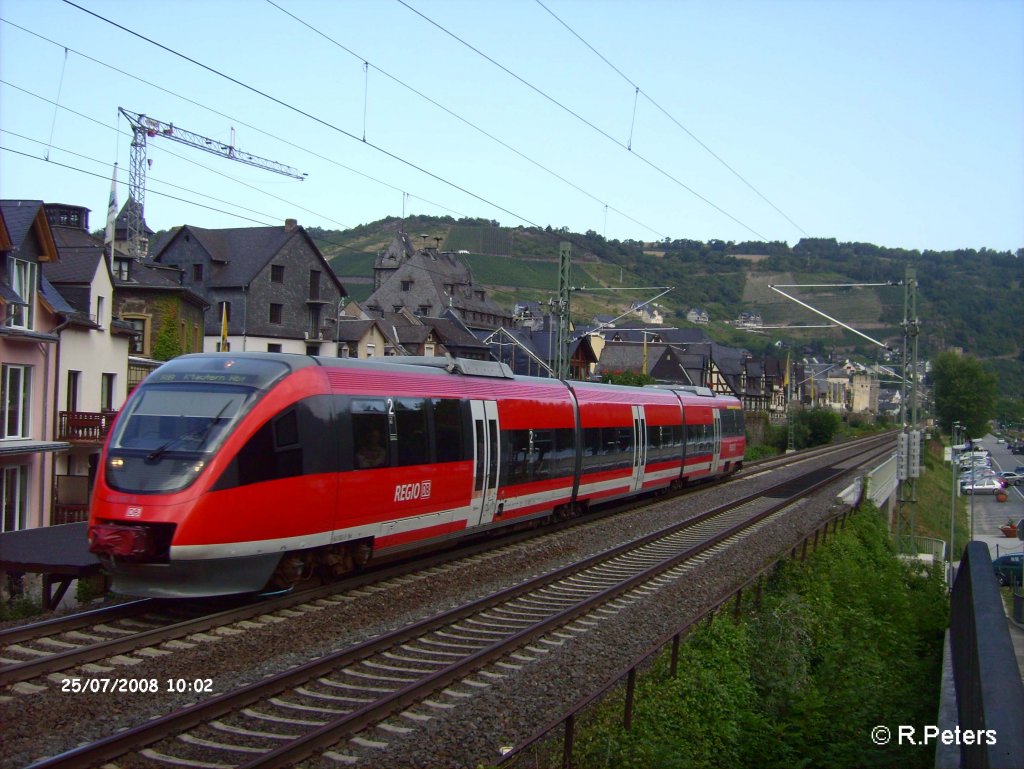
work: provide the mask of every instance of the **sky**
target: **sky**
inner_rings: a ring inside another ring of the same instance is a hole
[[[301,181],[156,136],[146,140],[145,219],[154,232],[185,224],[213,228],[277,225],[292,217],[303,225],[343,230],[387,217],[417,214],[489,219],[506,226],[549,226],[621,240],[786,241],[820,236],[906,249],[988,248],[1015,251],[1024,246],[1024,0],[149,0],[0,0],[0,198],[66,203],[91,208],[90,229],[103,229],[115,162],[119,205],[128,198],[132,130],[120,107],[298,171]]]

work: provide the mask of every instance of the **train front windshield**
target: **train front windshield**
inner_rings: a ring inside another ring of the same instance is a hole
[[[105,470],[107,485],[118,491],[141,493],[168,493],[186,488],[198,477],[210,456],[215,452],[239,417],[244,414],[272,380],[285,373],[287,367],[267,363],[247,361],[250,365],[256,363],[262,371],[232,371],[230,376],[186,370],[172,362],[152,374],[127,403],[110,439]]]

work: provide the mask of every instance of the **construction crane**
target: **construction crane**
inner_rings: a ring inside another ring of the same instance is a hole
[[[134,258],[143,258],[146,254],[146,240],[142,230],[146,181],[147,159],[147,138],[163,137],[213,154],[303,181],[307,175],[283,164],[244,152],[235,147],[234,128],[231,129],[231,141],[227,144],[215,139],[211,139],[144,115],[119,108],[119,112],[129,121],[133,130],[130,158],[129,181],[129,200],[126,213],[129,254]]]

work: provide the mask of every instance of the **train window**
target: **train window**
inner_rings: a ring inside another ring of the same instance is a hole
[[[389,440],[387,401],[378,399],[353,399],[350,408],[352,428],[352,444],[355,449],[355,468],[362,469],[389,466],[388,452]]]
[[[501,485],[520,483],[572,474],[575,468],[575,456],[574,433],[573,429],[538,429],[534,430],[505,430],[501,432],[503,457]]]
[[[455,399],[434,400],[434,422],[437,462],[461,461],[465,458],[463,418],[463,411],[460,401]]]
[[[502,435],[502,446],[504,454],[504,465],[501,475],[501,485],[521,483],[528,481],[531,476],[531,469],[535,461],[530,446],[530,430],[503,430]]]
[[[398,465],[402,466],[424,464],[429,461],[429,451],[425,403],[424,399],[417,399],[395,398],[394,403],[397,431]]]
[[[720,411],[721,416],[722,432],[724,436],[729,436],[736,437],[744,435],[744,421],[742,409],[724,409]]]
[[[605,453],[602,438],[602,430],[599,428],[584,428],[582,432],[583,434],[583,467],[588,469],[600,467],[602,462],[600,457]]]
[[[555,474],[553,465],[555,460],[554,430],[533,430],[533,450],[535,461],[532,474],[535,479],[550,477]]]
[[[615,440],[615,445],[613,449],[621,453],[632,453],[634,442],[634,432],[633,428],[625,427],[620,427],[616,429]]]
[[[475,470],[475,491],[482,491],[484,479],[485,440],[484,427],[484,420],[479,419],[474,420],[475,448],[476,453]]]
[[[490,451],[488,474],[488,483],[490,488],[494,488],[497,484],[498,468],[498,440],[497,421],[494,419],[488,419],[488,436]]]
[[[291,409],[273,420],[274,449],[273,462],[273,475],[280,478],[297,476],[303,474],[303,450],[299,440],[298,415],[296,409]],[[264,461],[270,460],[269,456]]]
[[[713,450],[713,425],[691,424],[686,426],[687,444],[687,453],[691,454],[696,453],[707,453]]]
[[[575,430],[567,428],[554,430],[554,449],[552,457],[552,475],[572,475],[575,471],[575,457],[576,453],[575,440]]]
[[[279,449],[285,447],[293,446],[299,443],[298,432],[298,422],[296,410],[292,409],[278,417],[275,421],[274,426],[275,447]]]
[[[584,448],[583,453],[583,467],[591,471],[626,467],[631,464],[634,441],[634,427],[604,427],[584,428],[583,433]]]
[[[683,445],[683,425],[673,425],[671,428],[671,434],[672,446],[677,448]]]

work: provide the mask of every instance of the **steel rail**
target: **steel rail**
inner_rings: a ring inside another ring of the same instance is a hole
[[[296,606],[328,598],[341,592],[453,561],[497,548],[514,546],[537,536],[555,533],[621,511],[621,504],[600,512],[554,524],[539,532],[532,531],[513,533],[500,541],[472,544],[417,560],[411,564],[402,561],[395,565],[383,565],[337,582],[224,610],[204,613],[199,616],[120,638],[111,639],[31,660],[0,666],[0,688],[142,648],[158,644]],[[112,620],[135,617],[160,608],[175,608],[175,602],[163,599],[145,599],[0,631],[0,644],[8,645],[47,636],[52,636]],[[842,450],[833,445],[779,458],[772,458],[749,468],[763,471],[776,462],[819,458]],[[867,445],[879,440],[879,436],[869,436],[861,441]],[[848,451],[852,446],[848,443],[842,447]],[[636,506],[635,500],[626,505]]]
[[[352,664],[427,632],[447,625],[612,558],[761,498],[784,493],[784,498],[753,518],[729,527],[701,545],[688,548],[689,557],[729,537],[813,492],[806,486],[793,494],[784,491],[795,486],[793,480],[751,494],[649,535],[462,606],[425,619],[394,632],[379,636],[337,653],[320,658],[274,676],[196,704],[138,726],[33,764],[33,768],[92,766],[115,758],[277,694],[342,667]],[[360,709],[299,739],[295,747],[285,746],[258,759],[248,766],[278,765],[281,761],[298,760],[292,756],[317,747],[302,747],[336,742],[360,723],[377,721],[436,690],[440,686],[465,675],[468,670],[464,663],[446,668],[391,694],[386,699]],[[508,642],[519,646],[557,624],[563,624],[594,607],[590,600],[588,609],[581,605],[562,611],[533,627],[520,631],[498,649],[485,649],[472,655],[468,661],[476,669],[508,652]],[[635,578],[600,593],[606,601],[631,588],[637,582]],[[833,481],[848,470],[833,470],[815,484],[815,488]],[[672,568],[672,564],[651,568],[663,570]],[[866,453],[874,448],[859,448],[858,453]]]

